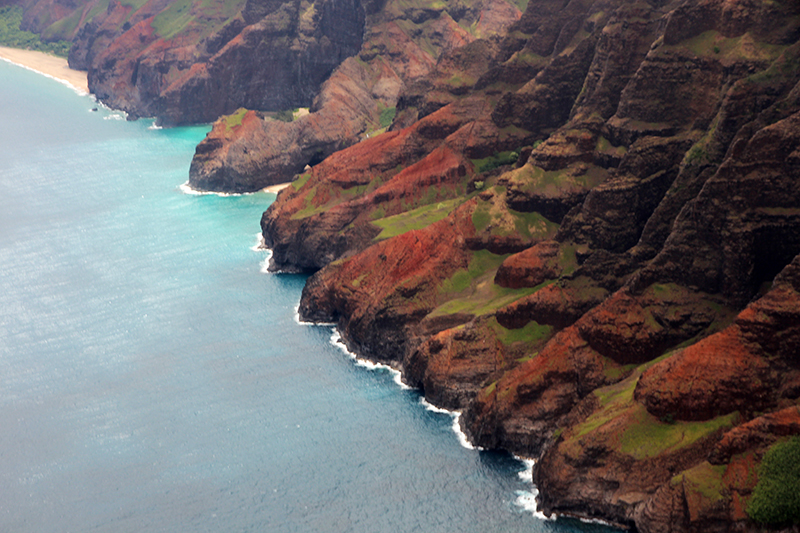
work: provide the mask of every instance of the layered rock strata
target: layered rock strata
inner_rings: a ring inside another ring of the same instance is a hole
[[[800,263],[800,42],[800,7],[789,2],[721,1],[651,3],[614,0],[593,3],[534,1],[501,40],[479,49],[472,42],[415,82],[404,85],[392,131],[334,153],[281,193],[261,220],[265,241],[273,250],[273,270],[314,272],[302,294],[301,315],[308,320],[337,322],[347,343],[363,355],[395,365],[436,404],[463,411],[462,426],[476,444],[540,458],[534,471],[544,511],[601,518],[646,532],[759,530],[746,512],[762,456],[770,445],[798,432],[800,287],[795,280]],[[486,54],[488,69],[446,96],[436,93],[444,71],[472,54]]]

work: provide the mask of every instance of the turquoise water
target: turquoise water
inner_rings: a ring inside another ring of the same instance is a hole
[[[266,252],[255,250],[261,213],[275,197],[269,194],[229,197],[187,195],[180,191],[196,144],[208,127],[153,130],[149,121],[126,122],[115,112],[95,108],[93,101],[51,80],[0,61],[0,472],[0,531],[19,532],[470,532],[590,531],[604,528],[571,521],[543,521],[524,507],[532,492],[523,463],[506,455],[472,450],[459,444],[450,415],[426,409],[415,391],[400,388],[389,370],[361,367],[331,342],[332,329],[298,324],[294,316],[304,277],[262,273]]]

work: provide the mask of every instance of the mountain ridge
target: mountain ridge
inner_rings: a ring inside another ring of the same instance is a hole
[[[364,31],[344,48],[326,47],[330,75],[310,82],[306,99],[277,105],[309,104],[309,114],[276,121],[263,102],[248,109],[247,102],[208,105],[208,113],[235,113],[218,120],[193,159],[190,184],[199,189],[245,192],[296,177],[262,216],[263,238],[272,251],[271,270],[313,273],[303,291],[299,313],[305,320],[336,323],[347,345],[362,356],[393,365],[434,404],[463,411],[462,428],[476,445],[538,458],[534,471],[542,510],[606,520],[644,532],[757,531],[788,525],[779,518],[753,520],[748,510],[764,455],[800,431],[800,282],[800,6],[788,0],[540,0],[518,5],[500,0],[448,3],[391,1],[341,5]],[[261,46],[242,37],[251,34],[280,51],[301,35],[326,36],[325,1],[301,4],[249,2],[217,19],[194,9],[163,27],[154,21],[177,3],[110,4],[93,29],[86,24],[74,53],[92,48],[90,37],[123,39],[95,56],[109,58],[113,48],[120,50],[120,69],[98,61],[94,87],[152,110],[171,93],[180,120],[195,120],[191,103],[217,100],[207,84],[233,82],[246,61],[224,59]],[[172,92],[145,92],[140,82],[166,66]],[[52,8],[52,0],[29,1],[29,14]],[[206,36],[204,18],[229,21]],[[135,60],[124,53],[128,40],[137,43]],[[135,62],[144,69],[129,89]],[[232,68],[223,76],[212,66]],[[165,27],[179,28],[168,39]],[[181,64],[179,50],[191,52]]]

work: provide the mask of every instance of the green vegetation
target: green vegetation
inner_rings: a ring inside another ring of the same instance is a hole
[[[759,478],[747,508],[748,515],[756,522],[772,526],[787,526],[791,524],[800,524],[800,436],[795,436],[788,440],[774,444],[765,454],[759,471]]]
[[[67,57],[71,44],[67,41],[43,42],[38,35],[31,32],[21,30],[20,27],[23,11],[21,6],[7,6],[0,8],[0,45],[22,49],[26,49],[50,53],[62,57]]]
[[[726,37],[715,30],[710,30],[684,41],[678,45],[687,48],[697,56],[706,57],[714,55],[731,56],[753,60],[772,60],[786,47],[781,45],[773,45],[755,41],[749,33],[733,38]]]
[[[516,343],[538,343],[550,337],[553,330],[552,326],[538,324],[536,321],[531,321],[522,328],[516,329],[508,329],[498,323],[494,317],[489,321],[489,325],[500,342],[507,346]]]
[[[226,127],[226,131],[231,131],[232,129],[241,125],[244,117],[248,110],[244,108],[239,108],[236,112],[228,116],[224,117]]]
[[[446,301],[431,312],[430,316],[440,316],[461,313],[468,313],[476,316],[485,315],[533,293],[554,282],[554,280],[547,281],[534,287],[518,289],[500,287],[494,283],[494,276],[499,266],[509,255],[497,255],[485,250],[473,252],[467,269],[458,271],[442,283],[439,289],[440,293],[445,296]],[[500,336],[510,343],[528,337],[532,338],[549,333],[548,327],[530,325],[525,331],[513,330],[499,330]],[[546,333],[543,328],[548,328]]]
[[[642,405],[634,415],[632,422],[623,433],[621,451],[639,460],[658,456],[663,453],[678,450],[690,445],[720,429],[731,427],[739,417],[738,412],[701,422],[683,422],[665,423],[650,415]]]
[[[185,28],[194,18],[192,11],[192,0],[177,0],[156,16],[151,25],[157,34],[166,39],[170,38]]]
[[[396,215],[384,218],[385,209],[380,207],[371,215],[376,218],[372,223],[382,229],[381,233],[375,238],[376,241],[390,238],[412,230],[422,229],[444,218],[451,213],[453,209],[464,200],[457,198],[427,205]]]
[[[713,434],[721,429],[733,426],[739,418],[738,411],[706,421],[693,422],[677,421],[664,422],[651,415],[643,405],[634,400],[634,391],[639,378],[646,369],[672,355],[668,353],[654,360],[637,367],[629,377],[615,384],[597,389],[593,392],[602,407],[573,429],[567,441],[569,452],[575,458],[581,453],[583,437],[593,433],[592,440],[608,441],[610,445],[637,460],[647,460],[666,453],[672,453],[691,445]],[[630,370],[629,366],[619,370]]]
[[[499,167],[515,163],[519,157],[519,151],[504,151],[506,152],[495,153],[494,155],[481,159],[472,160],[476,173],[481,174],[495,169]]]
[[[283,122],[290,123],[294,121],[295,117],[298,112],[298,108],[292,109],[282,110],[271,114],[271,117],[276,120]]]
[[[546,171],[539,167],[528,165],[514,171],[510,181],[510,186],[515,187],[527,193],[534,193],[551,188],[555,190],[574,187],[591,188],[603,182],[608,177],[608,170],[595,165],[588,165],[588,169],[585,164],[579,163],[566,168],[552,171]]]
[[[727,498],[723,478],[727,465],[712,465],[706,461],[698,465],[673,477],[670,483],[674,487],[682,481],[687,492],[701,497],[706,503],[706,505],[711,505]]]
[[[471,285],[472,281],[489,271],[495,271],[509,255],[497,255],[492,253],[487,250],[480,250],[473,253],[467,270],[460,270],[442,284],[441,291],[445,293],[457,293],[466,290]]]
[[[300,190],[308,181],[312,175],[309,173],[301,174],[297,179],[292,182],[292,186],[296,192],[297,191]]]
[[[482,232],[490,229],[490,234],[503,236],[515,233],[524,239],[544,240],[552,237],[557,232],[559,225],[550,221],[537,212],[530,212],[526,213],[509,209],[503,202],[479,201],[472,215],[472,222],[476,232]]]
[[[244,5],[244,0],[177,0],[156,16],[151,25],[157,34],[162,38],[169,39],[191,27],[195,28],[199,38],[209,35],[219,28],[228,23],[230,19],[238,15]],[[127,0],[134,3],[139,0]]]
[[[396,107],[392,107],[388,108],[385,108],[380,111],[379,120],[380,127],[383,129],[388,128],[392,123],[396,115]]]

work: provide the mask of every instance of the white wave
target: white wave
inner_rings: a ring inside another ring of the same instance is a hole
[[[589,524],[601,525],[613,528],[618,528],[621,527],[617,524],[597,518],[587,518],[579,516],[572,516],[575,518],[584,523]]]
[[[53,80],[71,89],[79,95],[82,96],[86,96],[90,94],[81,88],[76,86],[72,84],[68,81],[51,75],[23,64],[17,63],[11,60],[6,58],[0,57],[0,61],[1,60],[6,62],[36,73],[43,76]]]
[[[161,130],[164,128],[161,126],[157,125],[155,121],[153,121],[153,122],[148,128],[148,130]]]
[[[436,406],[432,404],[426,399],[423,396],[420,400],[420,404],[424,406],[426,410],[437,413],[442,414],[446,414],[454,417],[459,414],[458,412],[449,410]]]
[[[356,365],[369,370],[378,371],[388,371],[392,377],[394,382],[402,389],[407,390],[412,389],[402,381],[402,375],[400,371],[388,365],[381,363],[377,363],[366,359],[360,358],[354,353],[349,350],[343,341],[341,335],[338,330],[334,327],[331,337],[331,343],[343,351],[349,358],[353,360]]]
[[[538,490],[534,487],[529,491],[516,491],[517,497],[513,503],[525,511],[542,520],[555,520],[555,517],[549,517],[538,510],[538,505],[535,498],[538,496]]]
[[[532,471],[536,461],[533,459],[522,458],[515,456],[516,459],[523,463],[524,469],[518,473],[518,476],[522,481],[533,484],[533,475]]]
[[[122,113],[118,111],[104,117],[103,116],[104,120],[126,120],[126,118]]]
[[[242,193],[235,193],[212,191],[200,190],[192,188],[188,180],[178,187],[184,194],[200,196],[211,195],[222,197],[235,197],[253,195],[263,192],[259,191]]]
[[[459,411],[453,420],[452,429],[456,435],[460,444],[466,449],[475,450],[483,450],[483,448],[478,446],[473,445],[469,440],[467,436],[463,431],[460,424],[461,413]]]
[[[259,252],[267,252],[271,255],[272,251],[266,247],[265,242],[263,237],[263,233],[260,232],[255,235],[256,239],[256,243],[250,248],[252,251]]]
[[[307,326],[335,327],[337,325],[334,323],[326,323],[306,321],[302,320],[299,313],[299,302],[294,309],[294,320],[298,325]]]
[[[467,449],[474,450],[482,450],[483,448],[472,444],[462,429],[460,424],[460,420],[462,413],[458,411],[453,411],[434,406],[423,397],[420,399],[420,403],[428,410],[432,412],[449,415],[453,418],[451,429],[456,435],[461,446]]]

